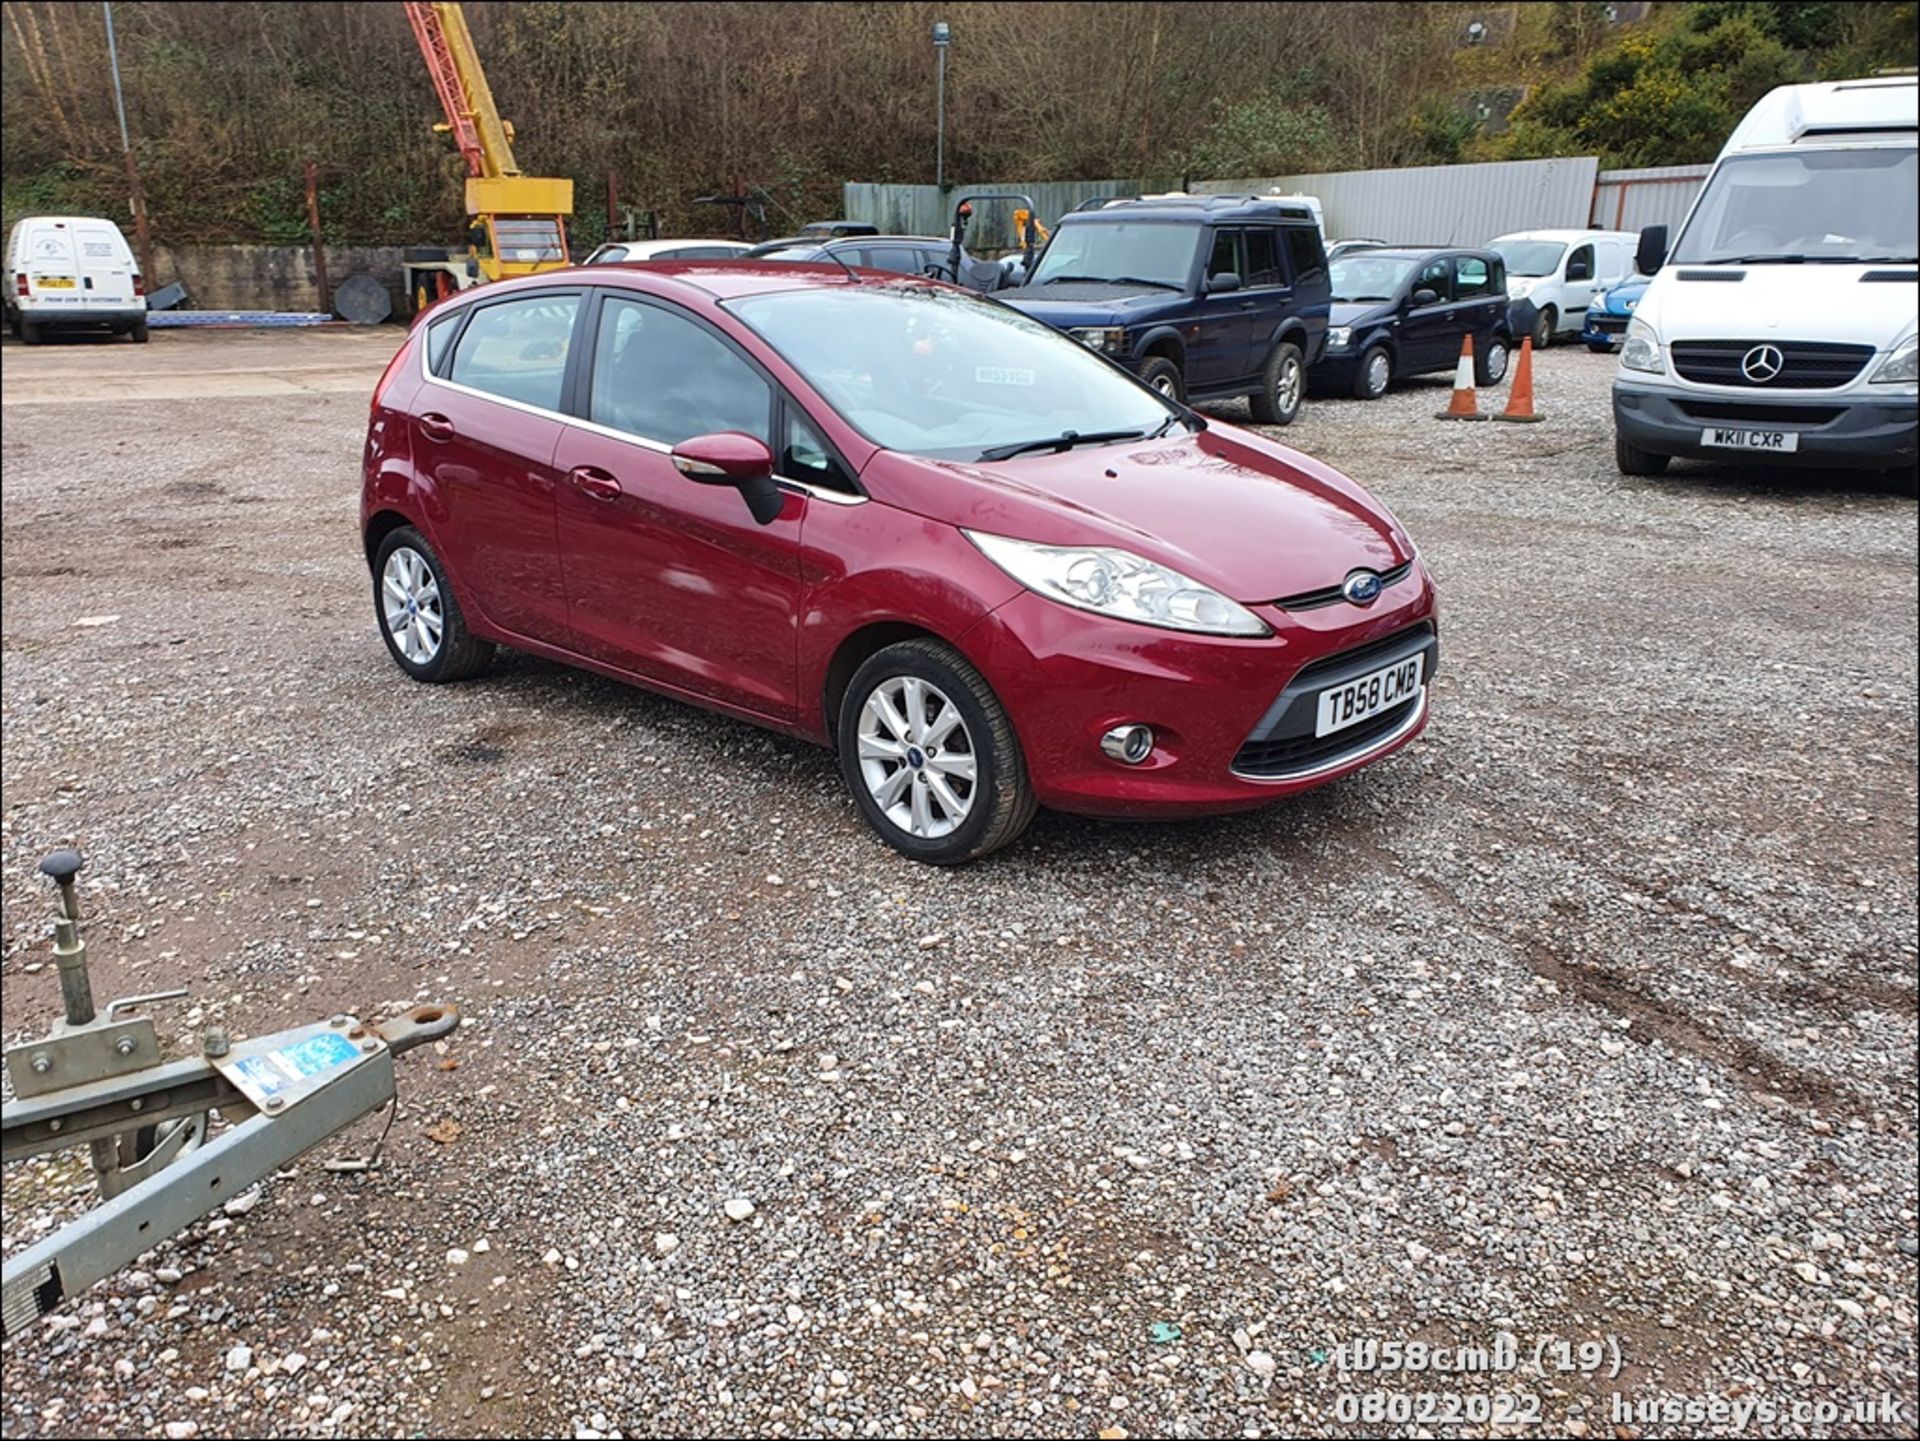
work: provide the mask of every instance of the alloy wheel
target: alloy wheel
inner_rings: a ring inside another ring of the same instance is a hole
[[[383,620],[396,647],[409,662],[419,667],[430,663],[439,650],[446,625],[440,591],[432,569],[422,554],[403,545],[390,553],[382,572],[381,600]]]
[[[937,685],[915,676],[896,676],[880,682],[869,694],[859,716],[857,743],[860,774],[878,808],[897,828],[917,838],[939,839],[958,829],[969,816],[978,792],[978,761],[973,741],[958,707]]]

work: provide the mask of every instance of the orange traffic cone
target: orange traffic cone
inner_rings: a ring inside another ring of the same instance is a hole
[[[1457,366],[1455,382],[1448,408],[1435,416],[1439,419],[1476,421],[1489,419],[1477,411],[1472,338],[1469,334],[1463,337],[1463,347]]]
[[[1491,418],[1499,421],[1523,423],[1534,423],[1543,418],[1534,412],[1532,374],[1532,342],[1530,334],[1523,341],[1511,384],[1508,404],[1504,412]]]

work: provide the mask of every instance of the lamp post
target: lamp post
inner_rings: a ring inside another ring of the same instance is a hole
[[[932,39],[936,51],[937,71],[937,130],[936,153],[936,187],[944,190],[944,102],[946,55],[951,42],[949,25],[945,22],[935,22],[932,27]]]
[[[149,293],[155,287],[157,279],[151,264],[151,243],[143,192],[135,159],[130,142],[120,76],[110,0],[103,0],[107,44],[113,83],[116,108],[130,193],[130,206],[136,226],[136,237],[143,280]]]

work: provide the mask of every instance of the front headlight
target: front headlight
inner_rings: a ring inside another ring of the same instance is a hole
[[[1327,342],[1330,349],[1344,349],[1350,344],[1352,328],[1348,326],[1335,326],[1329,328],[1327,334]]]
[[[1029,590],[1066,605],[1123,620],[1175,630],[1216,635],[1258,637],[1271,634],[1266,624],[1240,604],[1174,571],[1121,549],[1109,547],[1056,547],[971,531],[962,531],[992,562]]]
[[[1657,334],[1651,325],[1636,317],[1629,323],[1621,353],[1621,366],[1625,369],[1654,374],[1665,374],[1665,367]]]
[[[1074,338],[1090,348],[1105,354],[1123,354],[1126,348],[1126,331],[1119,327],[1088,327],[1071,329],[1068,333]]]
[[[1509,279],[1508,286],[1509,295],[1516,298],[1525,297],[1534,287],[1537,282],[1534,278],[1513,277]]]
[[[1920,337],[1910,337],[1903,343],[1898,345],[1873,375],[1870,383],[1914,383],[1920,379]]]

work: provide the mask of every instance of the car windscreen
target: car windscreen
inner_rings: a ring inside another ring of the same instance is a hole
[[[826,250],[809,246],[799,246],[746,257],[747,258],[772,262],[795,263],[829,262],[829,255]]]
[[[1683,264],[1893,261],[1915,262],[1920,193],[1916,190],[1917,161],[1915,149],[1867,148],[1744,156],[1729,159],[1715,171],[1675,247],[1672,259]]]
[[[849,424],[882,448],[937,458],[975,460],[990,450],[1063,435],[1152,434],[1182,413],[1076,341],[1007,307],[964,293],[909,283],[870,283],[786,291],[730,300],[726,306],[787,360]]]
[[[1029,284],[1038,285],[1075,281],[1128,282],[1186,290],[1204,227],[1188,223],[1132,221],[1088,221],[1061,224],[1038,263]]]
[[[1551,241],[1500,241],[1487,247],[1501,257],[1510,276],[1536,278],[1556,274],[1567,247],[1563,242]]]
[[[1332,301],[1337,302],[1387,301],[1396,297],[1402,285],[1417,262],[1411,259],[1385,257],[1358,251],[1335,260],[1331,267]]]

